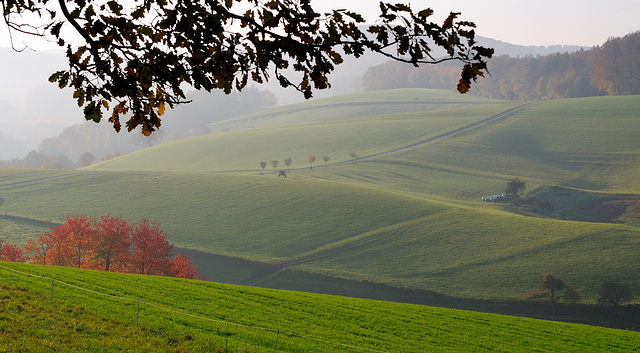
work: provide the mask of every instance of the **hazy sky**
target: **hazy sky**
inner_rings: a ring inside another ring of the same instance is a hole
[[[478,35],[520,45],[571,45],[592,46],[601,44],[610,36],[622,36],[633,31],[640,30],[640,0],[546,0],[528,1],[506,0],[413,0],[409,2],[415,10],[430,7],[435,10],[434,20],[441,21],[451,11],[462,12],[461,19],[476,22]],[[378,0],[313,0],[312,4],[318,11],[327,11],[333,8],[347,8],[358,12],[371,22],[379,12]],[[0,24],[0,47],[8,47],[9,43],[5,26]],[[392,3],[407,2],[406,0],[385,0]]]
[[[452,11],[462,13],[461,18],[476,23],[478,35],[520,45],[574,45],[589,46],[600,45],[612,36],[621,36],[640,29],[640,0],[546,0],[528,1],[506,0],[413,0],[409,2],[414,9],[432,8],[435,12],[434,17],[439,22]],[[379,10],[377,0],[314,0],[313,4],[320,9],[341,8],[345,7],[358,11],[368,18],[372,18]],[[385,1],[392,3],[404,1]]]

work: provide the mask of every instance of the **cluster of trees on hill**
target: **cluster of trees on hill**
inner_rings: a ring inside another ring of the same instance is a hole
[[[559,53],[534,57],[513,58],[508,56],[493,57],[488,64],[489,75],[478,81],[470,92],[474,94],[490,98],[516,100],[531,100],[565,98],[605,95],[619,95],[640,94],[640,30],[620,38],[610,38],[602,46],[570,53]],[[388,62],[382,65],[370,68],[363,78],[364,90],[376,90],[400,88],[426,88],[449,89],[455,86],[460,67],[457,63],[445,63],[438,65],[415,67],[401,65],[396,62]]]
[[[582,300],[582,294],[579,290],[571,286],[564,280],[549,273],[543,273],[540,288],[533,289],[527,293],[527,299],[545,299],[549,300],[553,307],[554,313],[557,309],[557,305],[561,300],[570,303],[576,303]],[[613,307],[614,313],[616,313],[619,306],[633,299],[633,294],[629,288],[622,284],[611,281],[607,281],[600,286],[599,290],[598,305],[609,305]]]
[[[0,260],[22,262],[26,261],[36,264],[60,266],[139,274],[158,275],[194,279],[200,278],[197,266],[193,265],[189,256],[178,254],[172,257],[174,247],[172,243],[168,242],[165,234],[157,223],[144,219],[137,223],[118,217],[105,216],[95,219],[80,214],[72,217],[68,216],[62,224],[52,228],[47,232],[36,236],[27,242],[23,250],[9,243],[0,244]]]

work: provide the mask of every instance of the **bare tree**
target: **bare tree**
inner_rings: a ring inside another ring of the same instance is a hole
[[[270,163],[274,170],[274,174],[276,174],[276,169],[278,166],[279,162],[276,160],[272,160]]]
[[[261,160],[260,165],[262,169],[261,175],[263,175],[264,171],[265,166],[266,168],[267,163],[266,161],[262,161]]]
[[[356,152],[352,151],[348,153],[350,154],[348,155],[352,158],[352,162],[353,162],[358,158],[359,158],[358,154]]]
[[[292,162],[292,161],[291,157],[284,159],[284,162],[287,167],[287,171],[289,171],[289,168]]]

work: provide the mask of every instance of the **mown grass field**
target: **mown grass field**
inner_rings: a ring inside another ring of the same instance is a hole
[[[135,220],[145,217],[160,220],[169,237],[177,246],[265,261],[280,261],[286,267],[359,280],[364,280],[440,292],[449,295],[470,297],[523,299],[526,291],[536,286],[542,272],[551,271],[558,273],[583,290],[588,301],[595,302],[598,284],[610,277],[632,285],[640,281],[635,265],[640,237],[640,229],[620,225],[571,222],[516,216],[498,210],[463,207],[399,194],[348,186],[339,183],[257,176],[99,172],[7,189],[4,193],[11,213],[27,213],[32,217],[61,221],[65,215],[47,213],[53,210],[64,210],[70,214],[84,213],[93,216],[112,214]],[[142,196],[131,200],[132,191]],[[216,278],[214,267],[208,276]],[[42,194],[48,195],[48,200],[42,200]]]
[[[311,177],[344,182],[357,181],[372,187],[379,187],[432,197],[441,197],[449,199],[478,199],[483,195],[501,192],[507,179],[518,176],[527,182],[529,191],[540,185],[557,185],[595,192],[626,193],[637,194],[640,187],[637,175],[640,170],[640,141],[635,136],[640,127],[640,117],[636,114],[640,107],[640,96],[622,97],[604,97],[542,102],[526,106],[507,117],[482,128],[476,129],[409,150],[379,157],[362,163],[354,173],[345,170],[319,175],[307,173]]]
[[[281,291],[169,278],[121,274],[0,262],[0,299],[3,318],[0,322],[0,350],[30,350],[70,349],[112,351],[182,351],[187,352],[225,350],[233,352],[350,352],[373,351],[389,352],[462,351],[628,352],[640,349],[640,334],[636,332],[448,309],[305,293]],[[135,328],[138,298],[140,302],[139,329]],[[53,303],[51,303],[51,278],[55,278]]]
[[[114,172],[98,172],[7,189],[2,193],[7,205],[1,209],[13,215],[27,214],[31,217],[61,222],[67,214],[84,213],[91,216],[110,214],[136,220],[147,218],[159,221],[174,243],[179,246],[226,254],[246,256],[264,260],[285,259],[303,254],[318,247],[375,229],[432,213],[447,207],[408,196],[347,186],[336,183],[277,178],[273,176]]]
[[[45,222],[18,217],[6,216],[2,213],[0,216],[0,240],[15,244],[22,244],[25,240],[25,236],[30,234],[33,235],[47,231],[52,225]]]
[[[476,105],[453,109],[338,119],[214,135],[158,146],[92,167],[96,172],[0,190],[0,212],[46,220],[62,220],[65,214],[87,213],[90,217],[109,213],[137,220],[143,217],[159,221],[177,246],[272,263],[292,269],[439,292],[452,296],[522,300],[527,291],[537,286],[542,272],[552,272],[584,291],[586,302],[595,303],[598,285],[607,280],[620,281],[636,291],[640,290],[638,228],[623,225],[560,221],[544,214],[534,218],[514,215],[511,207],[480,202],[481,196],[501,193],[507,180],[516,176],[527,182],[528,190],[557,185],[593,194],[624,192],[625,197],[637,197],[640,143],[634,134],[640,127],[640,97],[632,96],[537,102],[489,124],[424,145],[354,163],[324,167],[320,156],[327,152],[333,162],[347,160],[351,148],[362,156],[421,141],[481,120],[517,105],[491,101],[467,102]],[[288,178],[276,178],[269,166],[261,176],[258,161],[280,159],[292,155],[292,168],[305,167],[308,152],[318,155],[314,168],[291,171]],[[329,152],[313,150],[326,145]],[[117,172],[105,172],[109,169],[124,169]],[[580,208],[578,198],[573,207]],[[250,277],[244,270],[241,277]]]
[[[201,137],[164,144],[122,157],[90,166],[86,170],[103,171],[124,171],[139,170],[193,172],[237,172],[257,174],[261,173],[260,161],[268,162],[264,173],[274,173],[269,161],[275,160],[279,161],[278,169],[288,169],[284,163],[285,158],[292,158],[291,169],[308,168],[307,155],[312,154],[316,155],[315,167],[325,166],[321,156],[328,155],[331,163],[349,161],[349,152],[354,151],[362,157],[402,147],[428,139],[490,117],[518,104],[489,101],[482,103],[473,101],[460,108],[435,110],[396,114],[371,115],[302,123],[308,115],[306,111],[294,110],[297,123],[260,129],[207,135]]]
[[[432,110],[445,110],[474,105],[497,103],[501,102],[467,95],[463,96],[454,91],[427,89],[397,89],[393,90],[365,92],[312,100],[290,105],[277,107],[213,124],[209,126],[213,133],[261,128],[269,126],[284,125],[349,118],[431,111]]]
[[[9,184],[13,184],[23,182],[31,181],[39,179],[50,178],[73,173],[74,172],[62,170],[40,170],[18,169],[0,169],[0,188]]]

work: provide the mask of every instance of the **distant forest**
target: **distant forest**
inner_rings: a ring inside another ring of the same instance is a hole
[[[472,94],[490,98],[513,100],[534,100],[583,97],[605,95],[623,95],[640,94],[640,30],[620,38],[610,38],[603,45],[570,53],[557,53],[543,56],[514,58],[507,56],[500,56],[490,59],[488,66],[490,75],[479,80],[470,88]],[[369,69],[363,79],[363,87],[365,91],[401,88],[424,88],[449,89],[456,87],[461,66],[452,62],[435,65],[415,67],[395,62],[388,62]]]

